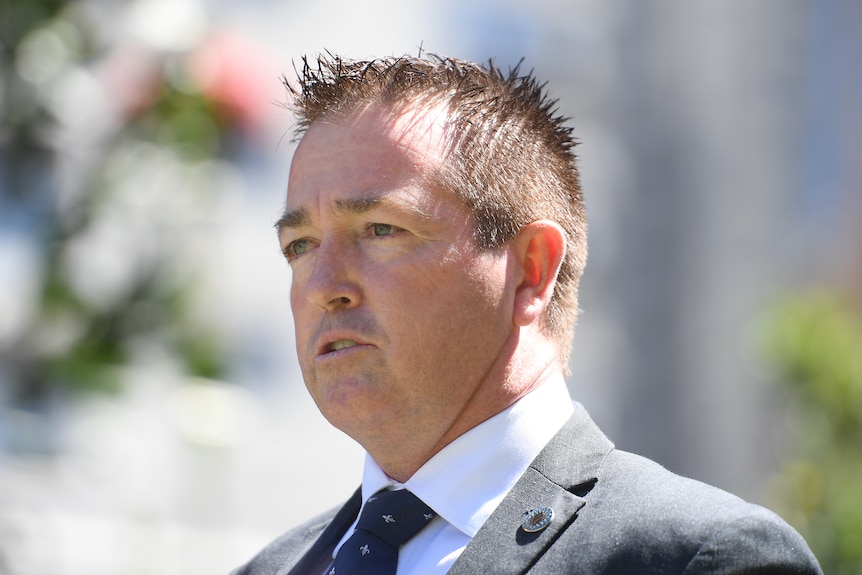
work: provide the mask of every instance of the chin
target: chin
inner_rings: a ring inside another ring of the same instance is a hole
[[[379,403],[374,403],[372,409],[365,409],[361,401],[354,401],[347,404],[340,404],[336,406],[330,405],[321,410],[324,416],[332,425],[358,442],[363,443],[363,439],[382,432],[387,433],[388,424],[392,421],[392,410],[382,410]]]

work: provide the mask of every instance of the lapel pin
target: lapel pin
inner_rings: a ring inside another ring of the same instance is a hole
[[[551,523],[554,513],[552,509],[548,507],[541,507],[532,509],[524,513],[521,528],[528,533],[533,533],[541,531],[547,527]]]

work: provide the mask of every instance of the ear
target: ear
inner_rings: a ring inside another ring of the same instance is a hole
[[[518,266],[519,280],[516,287],[514,305],[514,323],[523,327],[539,320],[551,299],[559,270],[566,252],[566,236],[561,227],[555,222],[548,220],[539,220],[524,226],[512,242]]]

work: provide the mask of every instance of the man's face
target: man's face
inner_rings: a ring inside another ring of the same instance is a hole
[[[432,447],[467,418],[475,417],[501,380],[488,378],[489,371],[497,373],[506,343],[512,333],[513,284],[509,250],[479,251],[472,242],[473,221],[466,207],[451,194],[430,184],[426,175],[443,161],[439,118],[429,112],[409,112],[392,115],[373,110],[336,123],[314,123],[303,137],[292,162],[285,215],[279,223],[281,245],[293,271],[291,303],[294,316],[298,356],[305,382],[315,402],[329,421],[365,446],[388,439]]]

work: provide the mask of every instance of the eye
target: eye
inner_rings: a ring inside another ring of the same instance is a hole
[[[298,239],[289,243],[283,252],[288,261],[291,261],[297,257],[307,252],[310,247],[310,242],[306,239]]]
[[[373,236],[387,236],[392,235],[401,229],[396,226],[389,224],[375,223],[370,225],[368,229]]]

